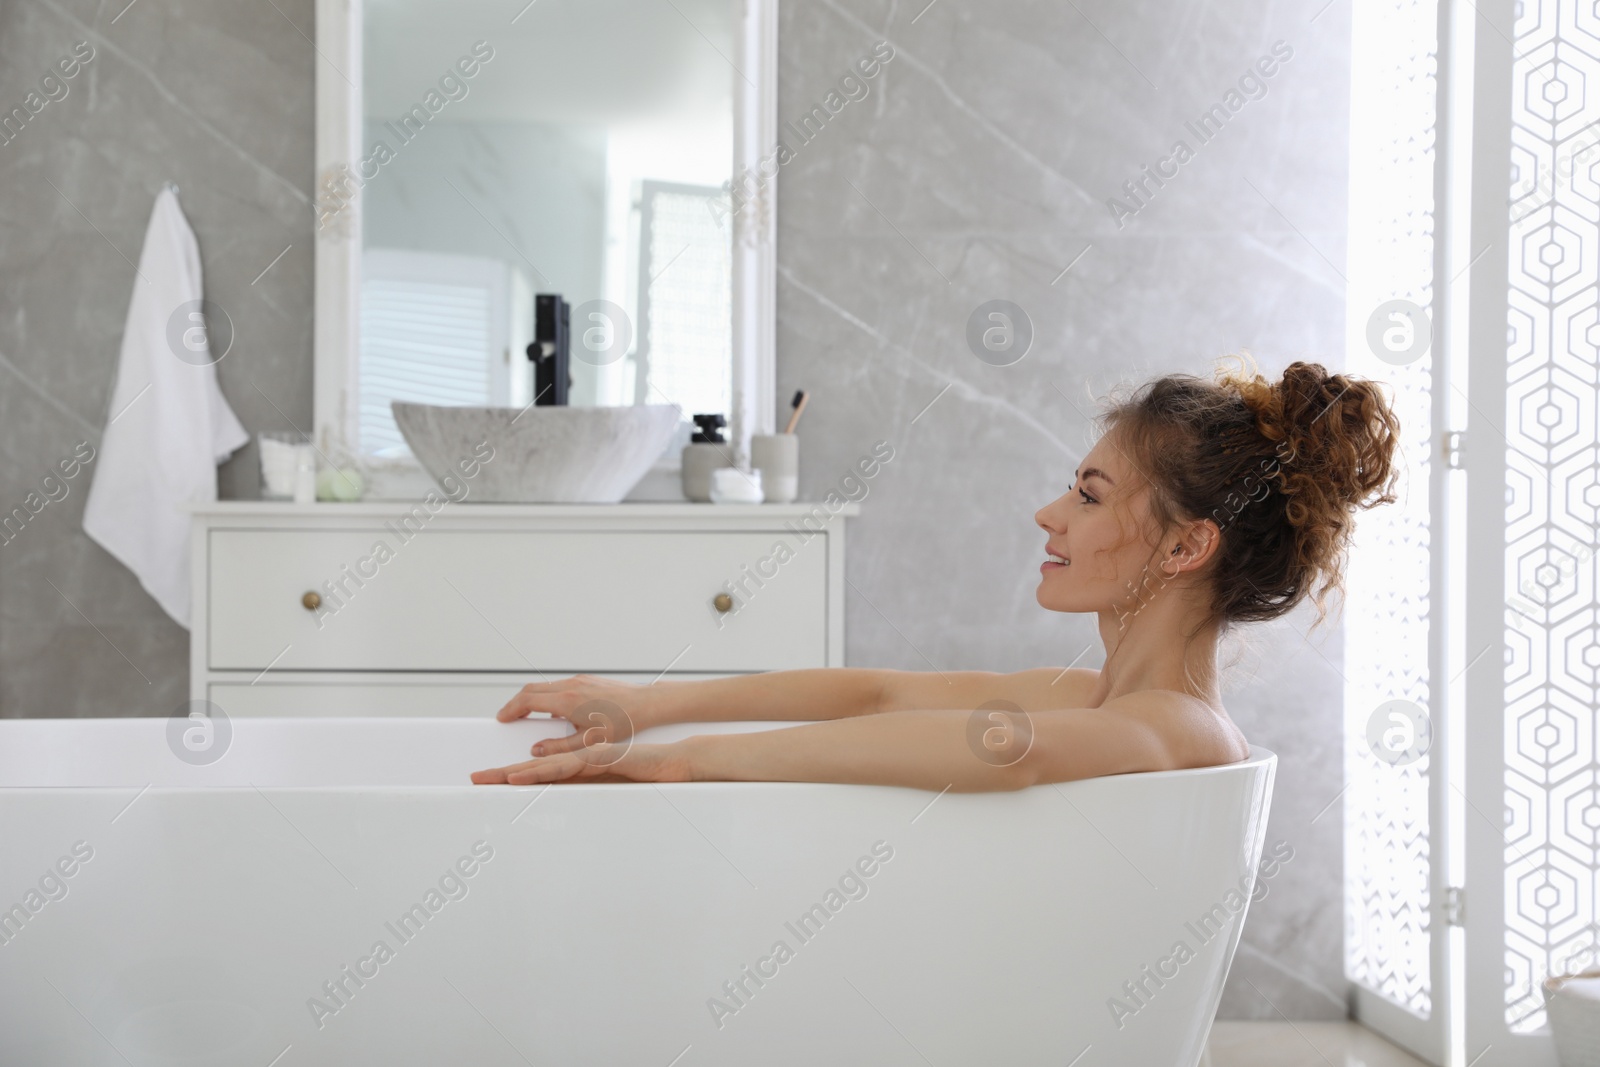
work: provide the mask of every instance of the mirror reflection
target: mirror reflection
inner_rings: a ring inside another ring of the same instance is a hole
[[[438,404],[523,406],[531,402],[582,405],[677,404],[684,414],[729,411],[731,402],[731,232],[727,190],[733,158],[735,12],[731,0],[679,0],[657,6],[614,0],[529,5],[520,12],[478,0],[370,0],[365,6],[362,77],[363,156],[377,156],[381,171],[364,185],[357,440],[364,457],[409,456],[390,410],[391,399]],[[567,374],[555,374],[557,323],[566,315]]]

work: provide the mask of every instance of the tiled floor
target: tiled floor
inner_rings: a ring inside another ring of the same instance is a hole
[[[1372,1032],[1352,1022],[1293,1022],[1216,1021],[1213,1026],[1207,1050],[1199,1067],[1372,1067],[1427,1067],[1424,1061],[1389,1043]]]

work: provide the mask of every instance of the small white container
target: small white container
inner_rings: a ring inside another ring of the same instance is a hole
[[[316,450],[309,444],[295,446],[295,462],[294,503],[299,504],[315,504],[317,493]]]
[[[295,497],[298,461],[297,449],[306,443],[305,435],[287,431],[268,431],[257,434],[261,476],[261,498],[272,500],[289,500]]]
[[[1546,980],[1542,987],[1560,1067],[1600,1067],[1600,969],[1590,969],[1575,975],[1557,976]]]
[[[722,467],[711,471],[710,499],[712,503],[763,503],[760,470],[744,471],[735,467]]]
[[[761,474],[765,501],[775,503],[790,503],[798,496],[798,465],[799,437],[791,432],[785,434],[755,435],[751,437],[751,467]]]

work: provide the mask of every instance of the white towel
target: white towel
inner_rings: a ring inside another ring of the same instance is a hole
[[[188,317],[204,297],[198,244],[169,185],[157,195],[145,238],[121,344],[118,375],[83,518],[84,531],[137,576],[144,588],[176,622],[188,628],[190,615],[190,517],[179,505],[217,500],[216,466],[250,439],[220,391],[207,335],[201,320]]]

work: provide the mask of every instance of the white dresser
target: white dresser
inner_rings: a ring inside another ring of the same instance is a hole
[[[761,505],[626,503],[615,505],[426,505],[390,501],[308,505],[225,501],[194,507],[190,699],[212,701],[228,715],[491,715],[524,683],[585,673],[641,681],[843,665],[844,518],[860,511],[850,503],[831,513],[821,504]]]

